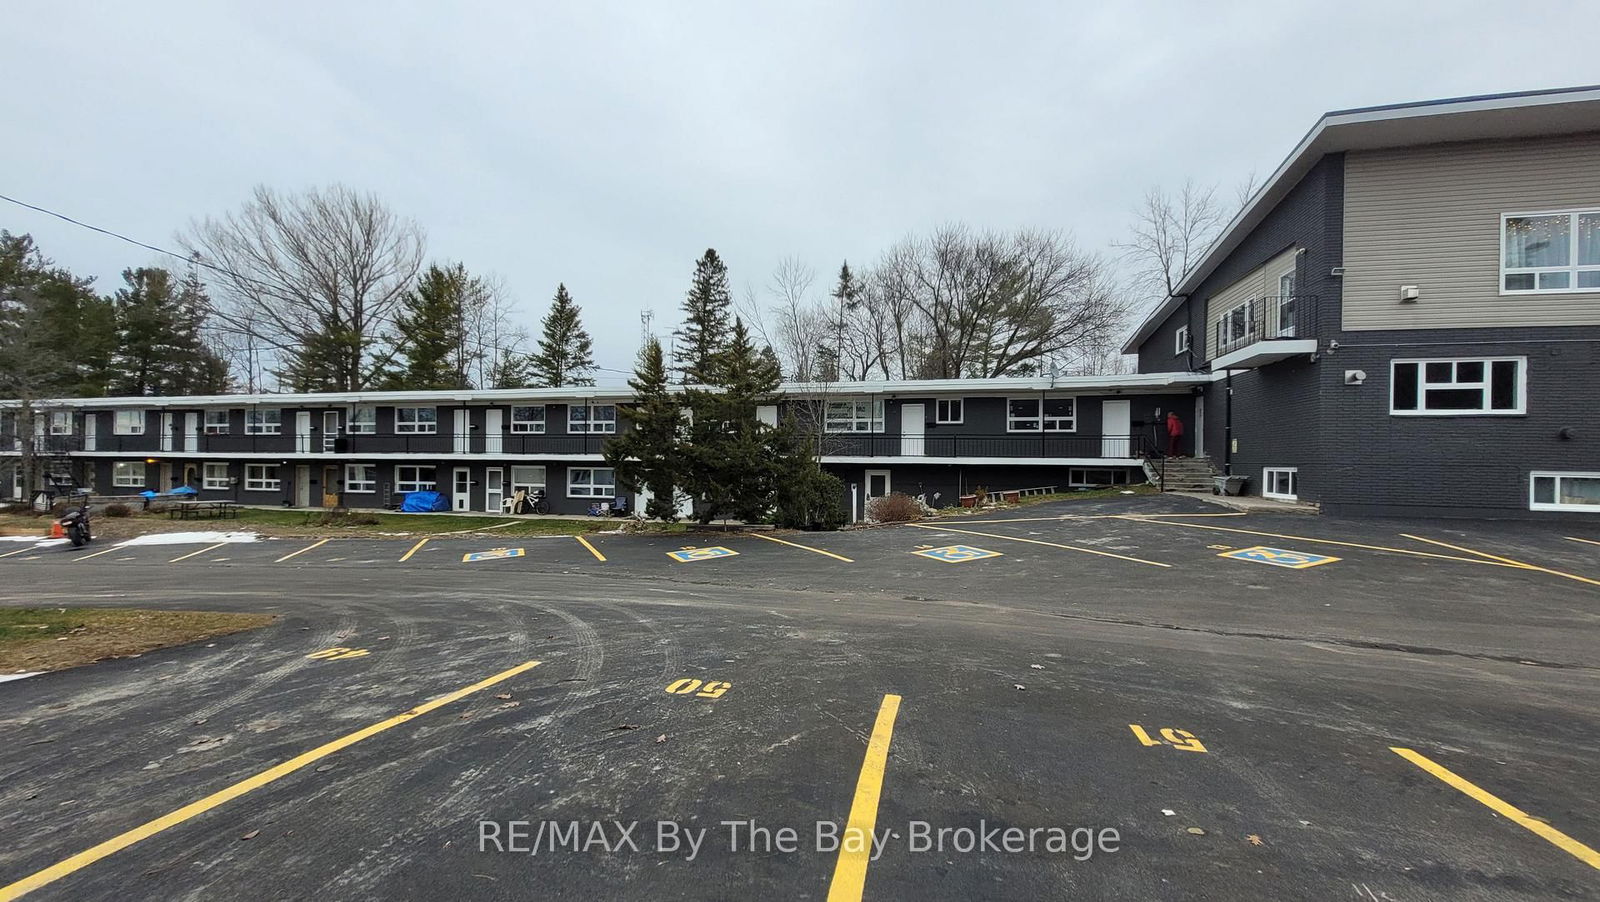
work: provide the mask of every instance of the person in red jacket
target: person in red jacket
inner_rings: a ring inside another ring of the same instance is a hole
[[[1175,412],[1169,411],[1166,420],[1166,426],[1168,438],[1167,456],[1172,457],[1180,456],[1181,446],[1181,440],[1184,433],[1184,427],[1181,419]]]

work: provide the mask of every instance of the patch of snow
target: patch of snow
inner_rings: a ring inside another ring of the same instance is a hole
[[[157,545],[239,543],[253,543],[260,540],[259,534],[250,532],[194,531],[196,532],[185,532],[152,533],[136,537],[117,543],[117,547]]]
[[[43,672],[24,672],[19,673],[0,675],[0,683],[22,679],[33,676],[38,675]]]
[[[42,541],[48,538],[47,536],[0,536],[0,542],[33,542]]]

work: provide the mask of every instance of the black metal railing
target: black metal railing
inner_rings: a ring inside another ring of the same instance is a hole
[[[1130,434],[1108,435],[1019,432],[1000,434],[962,434],[907,436],[894,434],[856,434],[824,436],[821,443],[822,458],[839,457],[919,457],[960,459],[993,457],[1004,458],[1060,458],[1129,459],[1142,457],[1148,444],[1146,437]]]
[[[1315,296],[1298,295],[1257,298],[1234,307],[1223,314],[1216,322],[1212,339],[1213,347],[1211,357],[1220,356],[1261,341],[1315,338],[1317,326],[1316,318],[1317,300]]]

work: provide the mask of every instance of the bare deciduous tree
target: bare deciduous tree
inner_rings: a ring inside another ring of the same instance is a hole
[[[261,185],[239,211],[193,224],[183,243],[218,271],[222,300],[217,313],[227,327],[278,353],[286,366],[295,365],[305,384],[336,390],[366,389],[382,365],[371,353],[423,261],[423,231],[414,221],[398,216],[374,196],[338,185],[286,196]]]
[[[1225,220],[1225,214],[1217,198],[1215,186],[1199,187],[1190,179],[1175,196],[1157,187],[1150,189],[1135,212],[1135,221],[1127,241],[1116,244],[1131,267],[1132,286],[1143,296],[1157,302],[1171,296],[1184,275],[1212,243]]]

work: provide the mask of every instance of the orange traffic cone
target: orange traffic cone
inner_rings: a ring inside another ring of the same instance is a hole
[[[58,519],[57,521],[52,521],[51,528],[51,538],[61,538],[66,537],[61,523]]]

